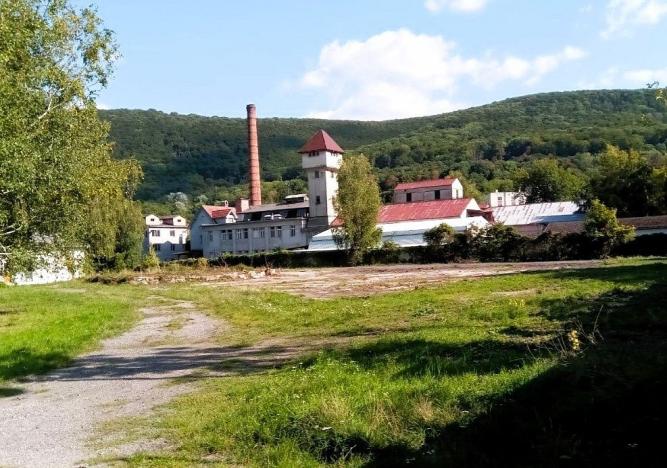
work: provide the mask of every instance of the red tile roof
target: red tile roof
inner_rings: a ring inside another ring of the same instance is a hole
[[[447,178],[437,179],[425,180],[413,182],[399,183],[393,190],[409,190],[414,189],[435,187],[446,186],[451,186],[456,179],[457,178],[445,177]]]
[[[468,197],[462,199],[426,201],[407,203],[402,203],[383,205],[380,209],[378,219],[378,223],[388,223],[406,221],[433,219],[439,219],[461,217],[466,210],[471,201]]]
[[[327,132],[323,130],[318,130],[298,152],[301,153],[308,153],[314,151],[328,151],[338,153],[344,153],[344,151]]]
[[[204,209],[209,216],[213,219],[217,219],[226,217],[234,208],[226,206],[206,205],[202,205],[202,209]]]

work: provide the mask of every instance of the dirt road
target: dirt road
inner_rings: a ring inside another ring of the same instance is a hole
[[[193,379],[213,378],[231,373],[220,371],[220,364],[229,358],[241,363],[245,371],[272,366],[294,353],[289,349],[258,347],[246,348],[220,347],[213,339],[225,325],[195,310],[192,304],[185,302],[169,302],[156,298],[157,306],[143,309],[143,320],[129,332],[104,342],[101,351],[79,357],[70,366],[16,385],[23,391],[17,396],[0,399],[0,466],[39,467],[60,467],[87,466],[90,461],[102,457],[118,458],[138,450],[154,448],[161,441],[149,441],[109,447],[106,441],[96,439],[100,426],[119,417],[145,415],[155,407],[191,389]],[[192,379],[178,379],[187,376]]]

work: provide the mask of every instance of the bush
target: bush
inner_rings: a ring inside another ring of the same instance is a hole
[[[148,253],[144,257],[142,266],[144,270],[149,270],[147,271],[158,269],[160,268],[160,260],[153,248],[149,248]]]

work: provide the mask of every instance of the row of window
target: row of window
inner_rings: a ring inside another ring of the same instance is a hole
[[[314,171],[314,177],[317,179],[319,179],[321,175],[320,171]],[[329,172],[331,178],[335,178],[336,176],[334,172]],[[326,172],[325,173],[326,175]]]
[[[248,239],[250,235],[250,228],[242,228],[240,229],[236,229],[220,230],[220,241],[229,241],[234,239],[234,236],[237,240]],[[283,238],[283,226],[272,226],[268,229],[270,238]],[[266,236],[266,228],[252,228],[252,239],[264,239]],[[289,232],[289,237],[296,237],[297,230],[296,225],[290,225],[285,227]],[[213,242],[213,232],[209,230],[208,237],[209,242]]]
[[[153,229],[151,230],[150,231],[150,235],[154,237],[161,237],[161,230]],[[170,230],[169,232],[169,236],[172,237],[176,237],[176,231],[174,230]]]
[[[443,191],[439,190],[435,190],[434,193],[434,199],[436,200],[440,200],[442,195]],[[406,193],[406,202],[412,202],[412,193]],[[457,188],[454,192],[454,198],[459,198],[459,191]]]
[[[154,244],[152,247],[158,252],[162,250],[162,244]],[[172,251],[176,251],[176,245],[174,244],[170,244],[170,250]]]

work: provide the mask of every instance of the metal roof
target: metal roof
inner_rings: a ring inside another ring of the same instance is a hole
[[[460,199],[423,201],[404,203],[399,203],[383,205],[380,209],[377,222],[382,223],[434,219],[440,219],[461,217],[468,208],[477,210],[478,206],[475,201],[469,198],[464,198]]]
[[[446,186],[451,186],[456,179],[457,178],[445,177],[447,178],[425,180],[412,182],[406,182],[397,184],[394,190],[409,190],[413,189],[426,188]]]
[[[305,208],[309,208],[309,201],[302,201],[304,202],[292,203],[284,203],[286,202],[258,205],[249,207],[247,210],[243,211],[243,214],[260,212],[269,211],[276,211],[296,209]]]
[[[577,221],[584,218],[584,214],[579,211],[579,204],[569,201],[564,202],[539,203],[509,206],[496,207],[492,208],[493,214],[495,221],[507,225],[522,225],[538,223],[545,224],[556,222]]]

